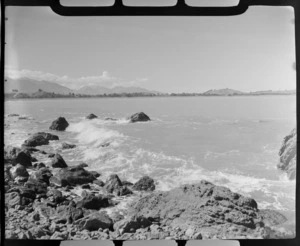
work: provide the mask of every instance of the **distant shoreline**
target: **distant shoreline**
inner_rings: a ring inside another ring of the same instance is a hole
[[[9,95],[5,94],[4,100],[7,101],[21,100],[28,99],[30,100],[35,99],[74,99],[101,98],[136,98],[169,97],[239,97],[260,96],[296,96],[296,93],[276,93],[254,94],[248,93],[248,94],[226,95],[214,95],[192,94],[194,93],[189,94],[185,94],[181,93],[177,94],[170,94],[148,95],[135,95],[131,94],[105,95],[76,95],[72,96],[68,95],[56,94],[48,93],[52,95],[46,95],[32,96],[28,95],[24,96],[20,96],[14,97],[13,95]]]

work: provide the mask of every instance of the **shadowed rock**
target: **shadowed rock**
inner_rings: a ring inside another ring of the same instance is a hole
[[[104,188],[110,193],[112,193],[118,196],[122,196],[130,194],[132,194],[132,191],[130,190],[125,186],[124,187],[121,181],[118,176],[119,175],[113,174],[111,175],[110,175],[105,184]]]
[[[76,147],[76,145],[75,144],[71,144],[64,142],[62,144],[62,149],[72,149]]]
[[[64,160],[61,155],[57,154],[56,153],[51,162],[51,166],[54,168],[64,168],[68,167],[68,166]]]
[[[48,128],[52,130],[63,131],[69,126],[69,124],[65,118],[63,117],[59,117],[59,118],[52,122],[51,126]]]
[[[296,178],[296,148],[297,136],[297,132],[296,128],[294,128],[291,133],[284,138],[281,148],[279,152],[280,159],[278,165],[276,166],[280,169],[285,171],[291,180]]]
[[[152,223],[150,220],[142,216],[131,216],[127,218],[117,222],[114,225],[114,230],[117,230],[121,232],[122,233],[128,233],[137,232],[135,231],[141,228],[145,228],[151,225]]]
[[[109,206],[109,200],[106,196],[100,195],[96,196],[89,194],[87,196],[82,199],[82,200],[77,203],[76,207],[79,208],[93,209],[97,210],[101,208]]]
[[[99,118],[94,114],[92,113],[87,116],[86,115],[86,119],[92,119]]]
[[[149,115],[148,117],[145,113],[141,112],[138,112],[140,113],[136,113],[129,117],[128,119],[129,119],[131,123],[140,122],[150,121]]]
[[[155,190],[154,180],[148,176],[145,176],[143,177],[134,184],[132,188],[135,190],[142,191],[151,191]]]
[[[19,148],[10,146],[5,146],[4,151],[4,157],[5,161],[14,165],[19,163],[20,164],[26,167],[28,167],[32,166],[31,156],[29,152],[30,151],[23,150]]]
[[[48,145],[49,143],[50,142],[48,141],[59,140],[59,137],[55,135],[48,133],[43,132],[40,132],[36,133],[31,136],[26,140],[25,141],[23,145],[25,147],[34,147],[44,145]]]
[[[104,229],[108,229],[112,228],[113,224],[113,222],[109,216],[104,212],[99,212],[101,213],[96,213],[91,215],[86,218],[82,219],[84,220],[80,222],[80,225],[81,229],[85,229],[89,231],[97,231],[99,228]]]
[[[24,166],[20,164],[17,164],[17,165],[11,168],[10,171],[11,177],[14,179],[18,177],[24,177],[28,178],[29,176],[29,174]]]

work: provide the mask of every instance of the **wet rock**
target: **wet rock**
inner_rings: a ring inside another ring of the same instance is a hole
[[[246,198],[236,193],[231,192],[228,188],[213,185],[212,183],[206,181],[202,181],[198,184],[190,185],[184,185],[167,192],[153,192],[141,198],[137,201],[131,204],[129,215],[143,216],[151,221],[155,220],[162,224],[170,226],[172,228],[180,228],[185,231],[192,226],[199,232],[200,228],[221,224],[230,226],[234,225],[241,229],[246,227],[250,234],[254,233],[254,229],[261,226],[262,221],[258,214],[257,203],[252,199]],[[222,230],[216,226],[217,230]],[[219,231],[215,233],[219,236]]]
[[[95,209],[97,210],[101,208],[109,206],[109,200],[106,196],[100,195],[97,196],[89,194],[80,201],[77,203],[76,207],[78,208]]]
[[[140,122],[150,121],[149,115],[148,117],[145,113],[141,112],[138,112],[140,113],[136,113],[129,117],[128,119],[129,119],[131,123]]]
[[[90,171],[91,174],[96,178],[100,177],[102,175],[96,171]]]
[[[46,194],[47,192],[47,185],[46,183],[35,180],[29,180],[23,185],[26,187],[32,190],[37,194]]]
[[[122,181],[122,184],[128,186],[133,186],[133,183],[130,182],[125,180],[126,181]]]
[[[99,118],[94,114],[92,113],[87,116],[86,115],[86,119],[92,119]]]
[[[7,117],[19,117],[19,114],[11,113],[13,114],[8,114]]]
[[[38,162],[40,163],[34,163],[33,166],[34,168],[39,169],[46,167],[46,165],[42,162]]]
[[[40,132],[36,133],[31,136],[26,140],[25,141],[23,145],[25,147],[34,147],[44,145],[48,145],[49,143],[50,142],[48,141],[59,140],[59,137],[55,135],[48,133],[43,132]]]
[[[75,166],[71,167],[63,168],[56,173],[56,181],[53,182],[59,182],[61,186],[66,186],[68,185],[73,186],[91,183],[95,180],[96,180],[95,176],[90,172],[86,170],[80,166]],[[54,180],[53,178],[52,181]]]
[[[18,164],[17,165],[11,168],[10,169],[10,173],[12,178],[14,179],[18,177],[24,177],[28,178],[29,177],[29,173],[27,171],[26,167],[22,166],[24,165]]]
[[[296,154],[297,132],[296,128],[294,128],[289,135],[286,136],[283,141],[281,148],[279,152],[280,159],[279,162],[277,166],[278,168],[285,171],[290,179],[292,180],[296,178]]]
[[[85,229],[89,231],[96,231],[100,228],[106,230],[104,229],[108,229],[112,228],[113,224],[113,222],[109,216],[104,212],[102,212],[98,213],[92,214],[83,220],[80,225],[81,227],[81,229]]]
[[[27,151],[23,151],[22,149],[15,147],[9,146],[5,146],[4,151],[4,159],[9,163],[10,163],[14,165],[18,163],[26,167],[32,166],[31,156],[29,152]]]
[[[139,191],[151,191],[155,190],[154,180],[148,176],[145,176],[143,177],[134,184],[132,188]]]
[[[52,160],[51,162],[51,166],[54,168],[64,168],[68,167],[68,166],[60,154],[55,154],[55,155]]]
[[[72,149],[76,147],[76,145],[74,144],[70,144],[65,142],[63,143],[62,144],[62,149]]]
[[[94,180],[93,183],[101,187],[102,187],[106,184],[102,181],[97,179],[98,180]]]
[[[114,225],[114,230],[117,230],[121,232],[121,234],[126,233],[132,233],[141,228],[145,228],[151,226],[152,222],[148,219],[142,216],[132,216],[117,222]]]
[[[119,175],[113,174],[111,175],[110,175],[106,182],[104,188],[108,191],[106,192],[112,193],[118,196],[122,196],[130,194],[132,194],[132,191],[130,190],[125,186],[124,187],[121,181],[118,176]]]
[[[110,121],[117,121],[117,119],[109,117],[107,117],[103,120]]]
[[[65,118],[63,117],[59,117],[59,118],[52,122],[51,126],[48,128],[52,130],[63,131],[69,126],[69,124]]]

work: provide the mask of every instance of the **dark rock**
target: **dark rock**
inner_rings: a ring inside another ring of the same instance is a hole
[[[37,162],[38,161],[35,157],[31,157],[31,161],[33,162]]]
[[[113,225],[113,222],[109,216],[104,212],[99,212],[101,213],[96,213],[89,216],[84,220],[80,223],[81,229],[85,229],[89,231],[97,231],[99,228],[104,229],[111,229]]]
[[[106,143],[99,145],[104,148],[105,147],[111,146],[110,145],[110,143]]]
[[[19,115],[20,114],[11,113],[13,114],[8,114],[7,117],[18,117]]]
[[[111,174],[113,175],[110,175],[106,182],[104,188],[108,191],[106,192],[112,193],[118,196],[122,196],[130,194],[132,194],[132,191],[130,190],[125,186],[124,187],[119,177],[115,174]]]
[[[106,197],[102,195],[95,196],[93,195],[87,195],[87,196],[82,199],[82,200],[78,202],[76,207],[78,208],[95,209],[97,210],[103,207],[105,207],[109,206],[109,199]]]
[[[68,166],[60,154],[55,154],[55,155],[52,160],[51,162],[51,166],[54,168],[64,168],[68,167]]]
[[[47,184],[43,182],[40,182],[36,180],[29,180],[23,185],[26,187],[32,190],[37,194],[46,194],[47,192]]]
[[[29,177],[29,174],[24,166],[20,164],[17,164],[17,165],[11,168],[10,169],[10,173],[12,178],[14,179],[18,177]]]
[[[53,153],[49,153],[48,156],[50,158],[52,158],[56,155]]]
[[[178,227],[185,231],[191,226],[195,227],[195,231],[201,232],[200,228],[222,224],[224,226],[236,226],[239,228],[246,228],[250,234],[254,233],[254,229],[261,226],[262,221],[258,214],[257,204],[253,199],[247,198],[232,192],[227,188],[213,185],[212,183],[206,181],[202,181],[198,184],[190,185],[185,185],[166,192],[153,192],[141,198],[130,206],[130,214],[137,216],[143,216],[151,221],[155,220],[162,224],[168,225],[172,228]],[[223,230],[220,226],[215,230]]]
[[[62,149],[72,149],[76,147],[76,145],[75,144],[71,144],[67,143],[63,142],[65,143],[62,143]]]
[[[79,166],[72,166],[74,167],[70,167],[64,168],[58,171],[55,178],[58,180],[55,182],[59,182],[61,185],[62,186],[66,186],[68,185],[73,186],[80,185],[84,184],[91,183],[96,179],[93,174],[83,168]]]
[[[30,153],[19,148],[10,146],[5,146],[4,151],[4,158],[7,162],[12,164],[14,165],[18,163],[26,167],[32,166],[31,156]]]
[[[100,177],[102,175],[96,171],[90,171],[91,174],[96,178]]]
[[[124,233],[129,233],[136,232],[137,229],[149,227],[152,223],[150,220],[142,216],[132,216],[120,221],[119,221],[114,224],[114,230],[118,230],[121,231],[122,235]]]
[[[155,190],[154,180],[148,176],[145,176],[143,177],[134,184],[132,188],[139,191],[151,191]]]
[[[83,189],[90,189],[91,188],[89,184],[84,184],[80,187]]]
[[[76,165],[76,167],[80,167],[83,168],[88,167],[88,164],[84,163],[83,163]]]
[[[46,167],[46,165],[42,162],[37,163],[33,164],[33,167],[37,169],[40,169]]]
[[[92,113],[87,116],[86,115],[86,119],[92,119],[99,118],[94,114]]]
[[[132,183],[128,181],[122,181],[122,184],[126,186],[133,186],[133,183]]]
[[[145,113],[141,112],[137,113],[136,113],[129,117],[128,119],[129,119],[131,123],[140,122],[150,121],[150,119]]]
[[[63,203],[61,202],[65,201],[66,198],[63,196],[62,192],[56,189],[51,189],[47,194],[48,196],[51,195],[53,196],[53,199],[55,203]]]
[[[44,145],[48,145],[49,143],[49,141],[58,140],[59,140],[59,137],[55,135],[48,133],[43,132],[39,132],[31,136],[26,140],[25,141],[23,145],[25,147],[34,147]]]
[[[278,168],[287,172],[289,179],[293,180],[294,179],[296,178],[296,155],[297,135],[297,131],[295,127],[290,134],[285,137],[280,150],[279,153],[280,158],[279,162],[277,166]]]
[[[59,118],[52,122],[51,126],[48,128],[52,130],[63,131],[69,126],[69,124],[64,117],[59,117]]]

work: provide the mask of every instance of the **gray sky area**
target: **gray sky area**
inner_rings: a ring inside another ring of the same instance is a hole
[[[6,57],[6,75],[12,78],[26,77],[42,80],[52,81],[74,89],[79,88],[84,85],[100,85],[110,87],[118,85],[129,86],[138,86],[153,90],[165,92],[202,92],[210,89],[229,88],[245,91],[296,89],[296,73],[293,67],[295,60],[294,21],[294,13],[291,7],[252,7],[243,15],[231,17],[64,17],[54,14],[49,7],[8,7],[6,13],[7,20]]]

